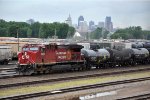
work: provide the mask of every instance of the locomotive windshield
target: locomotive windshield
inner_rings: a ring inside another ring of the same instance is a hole
[[[23,48],[23,51],[28,51],[30,49],[28,48]]]
[[[30,50],[33,51],[38,51],[39,50],[38,47],[31,47]]]

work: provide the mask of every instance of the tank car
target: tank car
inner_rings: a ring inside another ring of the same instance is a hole
[[[134,54],[133,50],[128,48],[129,49],[125,49],[121,50],[122,54],[121,52],[122,56],[122,65],[125,66],[123,65],[127,66],[130,65],[134,65],[135,62],[134,62],[133,58]]]
[[[120,51],[119,50],[111,49],[107,49],[108,53],[109,51],[110,57],[108,64],[109,62],[109,66],[114,67],[117,65],[121,66],[120,65],[121,59],[122,59],[122,55]]]
[[[0,45],[0,64],[8,64],[8,63],[12,58],[12,50],[11,46],[5,45]]]
[[[149,51],[145,48],[139,48],[137,49],[132,49],[134,53],[134,61],[138,64],[142,64],[140,63],[144,64],[148,62],[147,60],[149,56]]]
[[[84,46],[73,44],[64,45],[60,45],[53,43],[49,43],[51,44],[27,44],[24,46],[23,46],[22,50],[18,55],[18,68],[16,69],[19,74],[28,75],[30,75],[34,73],[47,73],[51,72],[54,68],[58,68],[69,67],[72,69],[83,69],[84,67],[84,60],[82,60],[81,54],[81,50],[83,47]]]
[[[132,48],[143,48],[143,43],[139,43],[141,42],[137,43],[133,43],[132,45]]]
[[[92,66],[97,66],[97,55],[96,51],[92,50],[82,49],[81,52],[83,56],[85,61],[85,65],[87,69],[91,69]]]
[[[109,54],[108,50],[104,49],[98,49],[97,52],[97,58],[98,62],[97,60],[98,64],[98,68],[102,67],[106,68],[105,67],[109,66],[107,62],[109,61],[110,57],[110,52]]]
[[[150,48],[150,42],[146,42],[144,43],[143,44],[143,48]]]

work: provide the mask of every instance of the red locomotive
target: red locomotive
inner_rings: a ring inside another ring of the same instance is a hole
[[[72,69],[83,69],[84,67],[84,61],[82,60],[81,53],[81,49],[84,48],[80,45],[74,44],[61,45],[57,45],[56,43],[52,43],[48,44],[27,44],[23,46],[22,50],[18,55],[18,63],[17,72],[19,72],[19,74],[28,75],[30,75],[34,73],[49,73],[54,68],[60,68],[66,66],[71,68]]]

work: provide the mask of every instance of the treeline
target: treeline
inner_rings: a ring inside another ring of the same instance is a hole
[[[107,29],[102,28],[98,28],[100,27],[96,28],[96,30],[94,30],[94,31],[90,33],[90,38],[93,39],[98,39],[102,38],[106,39],[108,34],[109,34],[109,31],[105,30]]]
[[[36,38],[48,38],[48,37],[50,38],[54,36],[56,31],[56,36],[57,34],[58,38],[63,39],[68,38],[73,36],[75,32],[75,29],[73,27],[69,27],[68,24],[55,22],[53,23],[42,23],[36,22],[32,24],[31,25],[26,23],[27,22],[16,22],[12,21],[8,22],[4,20],[1,19],[0,22],[0,37],[17,37],[17,32],[18,30],[19,37],[24,38],[31,38],[29,37]]]
[[[145,30],[141,30],[143,29],[139,26],[131,26],[133,27],[129,27],[124,29],[119,29],[112,35],[111,36],[112,39],[122,38],[123,39],[148,39],[149,41],[150,37],[150,31]]]

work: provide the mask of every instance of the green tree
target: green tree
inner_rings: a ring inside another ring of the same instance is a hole
[[[29,39],[32,35],[32,31],[29,27],[27,30],[27,36]]]
[[[73,27],[69,27],[68,33],[67,36],[69,38],[73,37],[73,36],[75,32],[75,28]]]
[[[37,38],[39,35],[39,31],[41,24],[38,22],[34,22],[36,23],[31,24],[32,35],[30,36],[35,37]]]
[[[111,34],[111,38],[115,39],[118,38],[122,37],[124,39],[140,39],[144,38],[146,34],[145,35],[143,30],[142,32],[142,28],[139,26],[131,26],[133,27],[129,27],[124,29],[118,29],[112,36]]]
[[[106,39],[108,34],[109,34],[109,31],[105,30],[103,32],[103,38]]]
[[[102,28],[97,28],[95,31],[91,32],[91,36],[89,36],[93,39],[100,39],[102,36]]]

